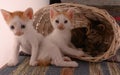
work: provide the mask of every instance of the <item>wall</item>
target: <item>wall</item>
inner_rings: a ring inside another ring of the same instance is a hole
[[[72,2],[77,3],[90,5],[120,5],[120,0],[60,0],[63,2],[70,2],[74,3]]]

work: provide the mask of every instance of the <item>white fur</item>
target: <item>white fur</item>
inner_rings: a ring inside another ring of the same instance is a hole
[[[31,54],[30,63],[30,65],[34,66],[37,65],[36,59],[37,57],[38,49],[40,45],[40,43],[43,38],[43,36],[41,34],[37,33],[37,32],[33,27],[33,21],[32,20],[26,21],[21,20],[17,15],[11,22],[9,26],[10,26],[15,23],[16,23],[15,27],[17,28],[13,30],[14,33],[19,30],[20,31],[24,32],[24,34],[20,36],[16,36],[16,34],[14,38],[15,38],[13,50],[12,54],[12,58],[11,56],[10,59],[8,63],[9,66],[13,66],[17,64],[18,62],[18,58],[20,47],[22,48],[23,52],[25,52]],[[26,28],[23,30],[20,29],[21,23],[24,24],[25,24]]]
[[[49,40],[50,40],[60,48],[63,53],[67,55],[80,57],[80,56],[84,55],[84,52],[80,50],[78,50],[74,48],[70,48],[69,45],[75,46],[71,43],[71,29],[73,26],[70,20],[62,14],[61,14],[57,16],[56,17],[52,22],[51,20],[51,22],[54,28],[54,31],[48,36]],[[63,24],[64,26],[64,30],[61,30],[56,27],[60,24]],[[55,23],[55,20],[59,20],[59,24]],[[65,20],[69,21],[66,23],[64,23]],[[71,11],[71,9],[67,11],[67,12]],[[68,14],[69,16],[69,13]],[[58,39],[55,39],[56,38]]]
[[[38,60],[42,60],[49,59],[51,60],[51,64],[53,64],[57,66],[72,67],[77,67],[78,65],[75,61],[71,61],[69,57],[67,57],[67,59],[70,61],[64,61],[65,58],[66,60],[66,57],[64,55],[74,56],[79,57],[83,55],[84,54],[83,52],[78,50],[74,48],[69,47],[69,45],[73,44],[69,41],[71,41],[71,32],[72,24],[69,19],[62,14],[59,15],[54,18],[54,20],[51,20],[52,25],[54,29],[53,32],[44,39],[41,46],[38,58]],[[60,24],[64,25],[64,29],[62,30],[58,29],[58,27],[56,27]],[[66,23],[64,23],[65,20],[69,21]],[[56,20],[60,21],[58,22],[60,23],[56,23]]]
[[[58,66],[69,67],[77,67],[78,65],[75,61],[71,61],[69,57],[67,57],[67,59],[70,61],[64,61],[64,57],[66,60],[66,57],[63,56],[59,47],[52,42],[52,41],[47,38],[49,37],[46,37],[43,41],[42,43],[38,57],[37,61],[38,60],[51,60],[51,64]]]
[[[6,24],[4,19],[3,18],[2,14],[0,12],[0,69],[1,67],[2,66],[7,62],[8,58],[9,57],[11,57],[9,55],[12,50],[12,48],[11,48],[13,44],[12,43],[14,39],[13,40],[13,36],[12,36],[10,31],[7,25]],[[47,5],[49,5],[49,0],[10,0],[6,2],[5,0],[0,0],[0,9],[5,9],[11,11],[19,10],[23,10],[28,7],[32,7],[35,12],[39,9]]]

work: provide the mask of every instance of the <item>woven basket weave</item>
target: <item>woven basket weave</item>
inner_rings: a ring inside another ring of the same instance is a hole
[[[105,60],[111,57],[116,54],[117,51],[120,46],[120,28],[119,26],[111,15],[109,15],[107,11],[103,9],[97,9],[99,8],[84,5],[68,3],[62,3],[60,4],[55,4],[47,6],[37,11],[34,16],[34,26],[36,30],[40,33],[41,33],[45,36],[52,32],[53,29],[51,23],[50,24],[49,11],[50,7],[54,7],[57,10],[61,12],[62,11],[66,11],[70,8],[73,8],[74,10],[74,17],[72,21],[74,26],[75,27],[71,30],[72,34],[72,38],[71,42],[78,48],[82,47],[84,52],[92,56],[88,57],[82,57],[77,59],[93,62],[99,62],[103,60]],[[87,38],[89,37],[88,34],[92,34],[92,29],[96,30],[98,34],[92,35],[90,40],[94,42],[88,42]],[[97,28],[97,27],[99,25],[103,27]],[[101,28],[103,29],[100,29]],[[96,40],[98,41],[95,41]],[[92,44],[94,45],[91,45]]]

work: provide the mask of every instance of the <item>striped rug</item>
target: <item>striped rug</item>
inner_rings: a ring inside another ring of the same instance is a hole
[[[78,64],[79,62],[79,67],[75,68],[69,68],[61,67],[57,67],[52,65],[44,67],[43,66],[39,66],[35,67],[29,66],[29,59],[31,58],[22,56],[21,55],[20,60],[23,63],[21,63],[17,66],[13,67],[9,67],[4,69],[0,71],[0,75],[120,75],[120,63],[112,62],[106,62],[94,63],[86,62],[77,60]]]

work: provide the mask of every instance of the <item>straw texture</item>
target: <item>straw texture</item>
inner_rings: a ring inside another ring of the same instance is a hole
[[[114,19],[106,10],[84,5],[68,3],[62,3],[60,4],[55,4],[47,6],[37,11],[34,16],[34,26],[36,30],[40,33],[41,33],[45,36],[52,32],[53,28],[50,22],[49,13],[49,11],[50,7],[54,7],[58,12],[64,11],[64,12],[71,8],[74,9],[74,17],[72,21],[74,26],[75,27],[71,30],[72,36],[71,42],[78,48],[83,48],[83,51],[91,56],[87,58],[83,57],[77,59],[93,62],[97,62],[108,59],[116,54],[116,52],[120,46],[120,28],[119,26]]]

